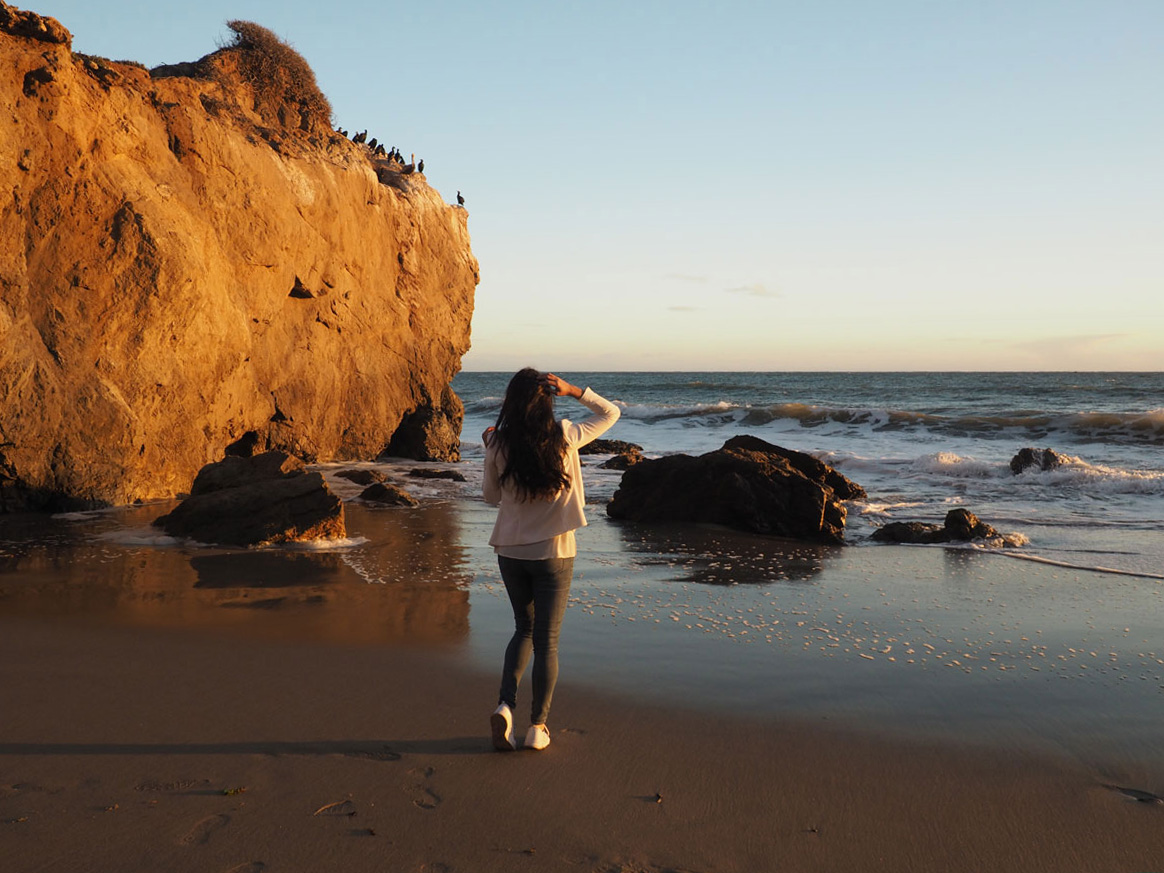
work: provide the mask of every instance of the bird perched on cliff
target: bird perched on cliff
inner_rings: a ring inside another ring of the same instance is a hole
[[[367,138],[367,130],[357,133],[351,140],[355,143],[364,143]]]
[[[386,156],[386,151],[382,144],[376,146],[374,153],[377,156]]]
[[[416,168],[418,172],[423,173],[424,169],[424,162],[422,158],[417,164]]]
[[[411,174],[415,171],[415,164],[410,163],[403,166],[401,173],[406,175]]]
[[[374,150],[377,145],[378,140],[374,137],[369,140],[367,144],[370,148]]]
[[[465,200],[460,191],[458,189],[457,196],[457,201],[458,205],[463,206],[465,202]]]

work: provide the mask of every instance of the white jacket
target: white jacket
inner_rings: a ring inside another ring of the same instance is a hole
[[[549,540],[587,524],[584,514],[585,499],[578,448],[601,436],[619,419],[620,409],[587,387],[578,400],[594,413],[576,424],[564,418],[561,422],[567,445],[565,471],[570,483],[553,498],[520,499],[511,482],[501,485],[500,476],[506,462],[494,439],[486,448],[483,491],[486,503],[500,507],[489,543],[494,547],[515,546]]]

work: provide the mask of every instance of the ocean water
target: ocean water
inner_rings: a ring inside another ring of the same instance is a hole
[[[868,499],[850,504],[846,538],[849,545],[870,545],[869,535],[891,520],[941,523],[949,508],[965,507],[1007,536],[1007,542],[971,547],[1000,547],[1013,557],[1164,579],[1164,373],[897,373],[610,372],[561,374],[577,384],[590,386],[622,407],[623,416],[608,436],[638,443],[649,458],[674,453],[698,454],[718,448],[732,436],[745,433],[818,457],[867,489]],[[465,404],[463,452],[470,459],[481,456],[480,432],[495,419],[510,373],[459,373],[453,385]],[[1009,461],[1022,447],[1051,448],[1067,458],[1063,467],[1012,474]],[[604,502],[617,486],[619,475],[590,470],[592,497]],[[560,416],[583,416],[586,411],[571,399],[559,399]]]

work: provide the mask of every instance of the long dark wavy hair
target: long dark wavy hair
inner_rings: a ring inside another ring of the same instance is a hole
[[[499,477],[501,483],[511,482],[519,496],[525,499],[552,498],[571,482],[565,470],[566,441],[561,426],[554,417],[553,395],[539,382],[540,372],[528,367],[517,372],[509,383],[497,422],[494,436],[503,452],[505,465]]]

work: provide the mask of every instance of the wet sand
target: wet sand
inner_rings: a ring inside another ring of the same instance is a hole
[[[554,710],[552,746],[544,752],[492,752],[486,731],[494,681],[448,651],[256,641],[192,633],[9,617],[0,621],[0,677],[5,695],[0,740],[0,852],[6,871],[286,871],[349,870],[807,871],[1160,870],[1164,856],[1164,805],[1140,802],[1108,786],[1142,788],[1140,772],[1102,773],[1049,757],[877,738],[791,720],[684,711],[600,695],[564,680]]]
[[[341,552],[234,552],[155,542],[146,522],[157,507],[76,520],[5,520],[0,539],[0,865],[2,871],[580,871],[606,873],[745,871],[1164,871],[1164,804],[1136,799],[1164,794],[1159,651],[1159,588],[1152,582],[1094,579],[993,556],[895,548],[825,550],[710,531],[669,532],[593,523],[586,532],[563,639],[563,673],[550,722],[554,742],[546,752],[495,753],[487,738],[508,611],[484,540],[491,515],[476,503],[449,500],[410,511],[350,509],[349,528],[362,542]]]

